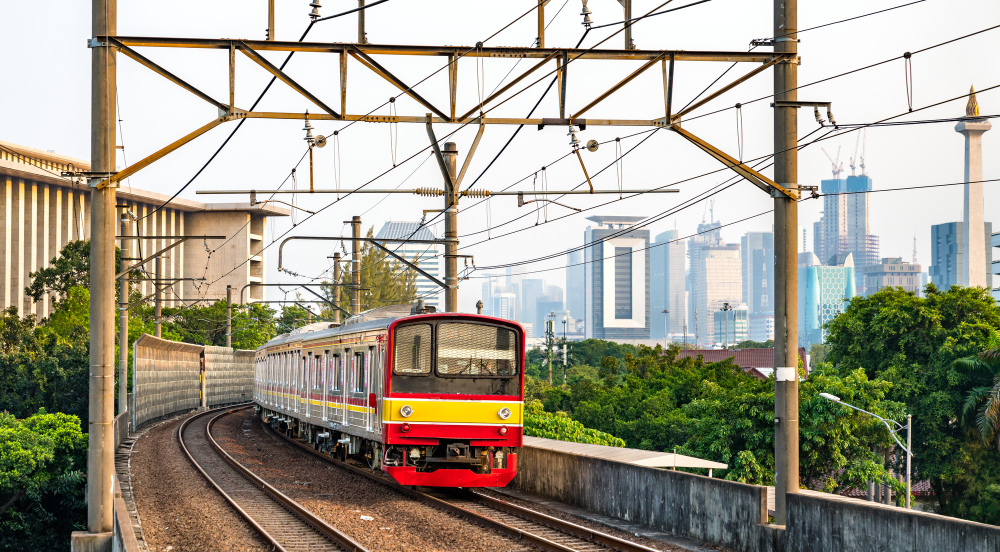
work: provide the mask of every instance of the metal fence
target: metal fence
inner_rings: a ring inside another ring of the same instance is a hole
[[[251,399],[254,373],[254,351],[233,350],[225,347],[204,346],[170,341],[143,334],[134,344],[134,375],[132,421],[133,430],[140,427],[145,423],[175,413],[194,409],[204,406],[214,406],[244,402]]]

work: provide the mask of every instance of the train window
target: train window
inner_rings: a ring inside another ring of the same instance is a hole
[[[480,324],[462,323],[440,323],[438,327],[437,374],[442,376],[491,377],[509,377],[517,374],[517,339],[514,331],[504,327]]]
[[[321,384],[320,380],[321,376],[319,372],[319,359],[318,355],[310,354],[310,369],[311,387],[315,389],[319,388]]]
[[[395,330],[393,370],[395,374],[404,375],[429,375],[431,368],[431,326],[427,324],[412,324],[399,327]]]
[[[366,392],[366,387],[367,379],[366,375],[367,357],[367,352],[363,351],[359,351],[354,354],[355,367],[355,387],[352,392],[361,393]]]

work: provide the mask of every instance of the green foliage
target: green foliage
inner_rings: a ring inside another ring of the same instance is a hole
[[[293,304],[283,306],[277,321],[277,330],[278,334],[284,334],[307,324],[310,317],[308,311],[304,308],[298,305]]]
[[[968,391],[963,406],[963,421],[968,425],[975,425],[979,432],[984,442],[988,443],[997,439],[1000,428],[1000,348],[992,348],[976,355],[956,360],[954,366],[967,375],[974,377],[988,377],[992,379],[992,386],[981,386],[975,387]]]
[[[625,446],[625,442],[621,439],[606,433],[585,427],[580,423],[571,419],[565,412],[550,413],[545,411],[541,401],[533,400],[526,403],[524,431],[526,435],[573,442],[621,447]]]
[[[220,300],[210,305],[181,308],[163,308],[163,315],[165,322],[161,334],[168,332],[177,336],[172,339],[195,344],[218,346],[226,346],[227,307],[225,301]],[[254,350],[275,336],[277,331],[274,318],[275,311],[264,304],[251,303],[243,305],[234,305],[232,313],[232,348]]]
[[[0,536],[0,550],[22,551],[65,549],[71,530],[83,528],[86,510],[85,495],[85,471],[87,436],[80,431],[80,421],[77,417],[59,413],[49,414],[43,409],[33,416],[20,420],[5,412],[0,412]]]
[[[773,339],[761,342],[750,340],[741,341],[732,348],[736,349],[761,348],[774,348],[774,343]]]
[[[989,371],[969,370],[956,360],[970,357],[997,345],[1000,309],[985,289],[955,287],[944,293],[929,285],[923,298],[897,288],[886,288],[868,297],[854,298],[842,314],[829,323],[827,331],[828,359],[842,375],[863,369],[869,378],[888,382],[887,398],[904,404],[905,411],[913,415],[915,479],[928,479],[936,495],[938,512],[993,524],[1000,523],[1000,508],[993,506],[999,504],[989,486],[1000,483],[996,449],[983,444],[981,431],[963,415],[967,402],[983,388],[992,388],[996,383]]]
[[[87,287],[89,283],[90,255],[91,244],[90,240],[78,240],[67,243],[56,257],[51,260],[49,265],[29,274],[32,283],[24,289],[27,295],[37,302],[46,294],[55,294],[57,298],[64,298],[72,287]],[[120,261],[120,250],[116,248],[115,253],[116,257],[114,266],[118,266]]]
[[[361,307],[362,311],[389,305],[410,303],[416,300],[416,272],[397,261],[391,260],[385,252],[368,242],[364,242],[361,249],[360,269]],[[340,305],[346,311],[351,311],[350,288],[345,286],[351,283],[350,261],[344,261],[341,273],[341,288],[328,285],[323,286],[323,294],[331,301],[339,292],[341,300]],[[324,318],[331,318],[333,307],[328,305],[322,311]],[[367,232],[368,239],[374,237],[373,226]]]

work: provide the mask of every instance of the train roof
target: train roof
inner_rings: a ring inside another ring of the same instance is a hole
[[[349,318],[341,325],[337,325],[327,322],[309,324],[273,338],[263,345],[261,349],[286,343],[304,341],[353,333],[363,331],[386,329],[394,321],[402,318],[424,316],[438,317],[444,315],[455,315],[455,313],[439,313],[415,314],[412,305],[405,304],[382,307],[365,311]],[[519,326],[516,322],[478,315],[482,318]]]

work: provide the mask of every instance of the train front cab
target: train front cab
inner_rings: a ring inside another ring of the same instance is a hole
[[[390,326],[386,372],[386,391],[381,408],[385,447],[383,469],[403,485],[462,487],[503,487],[516,475],[517,450],[522,444],[523,407],[523,369],[524,347],[523,330],[517,323],[476,315],[433,314],[399,320]]]

